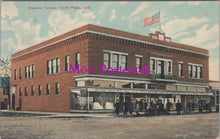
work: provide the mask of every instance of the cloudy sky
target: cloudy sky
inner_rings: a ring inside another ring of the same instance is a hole
[[[146,16],[151,16],[160,9],[161,11],[161,27],[168,37],[171,37],[173,41],[180,43],[187,44],[202,48],[208,49],[210,54],[210,80],[219,80],[219,4],[217,1],[207,2],[44,2],[7,2],[3,1],[1,7],[1,55],[10,58],[11,54],[15,52],[26,48],[58,35],[79,27],[88,23],[135,33],[143,35],[147,35],[154,32],[159,29],[157,24],[143,28],[143,21]],[[42,7],[42,9],[28,9],[28,7]],[[59,7],[66,7],[67,5],[70,9],[62,9]],[[56,7],[56,9],[47,9],[50,7]],[[90,9],[85,9],[82,7],[88,7],[89,5]],[[72,7],[79,7],[82,9],[75,9]]]

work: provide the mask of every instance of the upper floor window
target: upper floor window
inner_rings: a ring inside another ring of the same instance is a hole
[[[60,93],[60,89],[59,82],[56,82],[56,94],[59,94]]]
[[[34,86],[32,84],[31,89],[31,96],[34,96]]]
[[[201,66],[197,64],[190,64],[188,65],[189,69],[188,67],[189,77],[192,78],[196,78],[197,79],[202,78],[202,66]]]
[[[60,72],[60,58],[56,58],[54,59],[48,60],[47,63],[47,74],[55,74]]]
[[[46,93],[48,95],[50,95],[50,84],[47,84],[47,86],[46,90],[47,88]]]
[[[151,59],[150,63],[151,71],[152,74],[155,74],[155,68],[156,70],[155,65],[155,59]]]
[[[56,73],[56,59],[53,59],[52,62],[52,73]]]
[[[126,67],[127,67],[127,56],[125,55],[121,55],[121,65],[122,69]]]
[[[202,67],[200,66],[196,67],[198,68],[198,76],[196,77],[201,78],[202,78]]]
[[[183,76],[183,63],[178,63],[178,76],[181,76],[179,77]]]
[[[163,75],[161,76],[166,75],[172,75],[172,61],[168,59],[164,59],[151,57],[150,60],[151,69],[151,73],[154,74]]]
[[[15,69],[14,72],[14,80],[17,80],[17,69]]]
[[[110,53],[106,52],[104,52],[104,66],[105,64],[107,69],[108,68],[110,67]]]
[[[32,77],[35,77],[35,65],[32,65]]]
[[[28,89],[26,85],[25,90],[25,96],[29,95],[28,94]]]
[[[106,67],[107,68],[111,67],[114,68],[116,67],[118,70],[119,65],[120,67],[121,65],[122,69],[126,67],[127,67],[127,53],[114,52],[110,51],[106,51],[105,53],[104,51],[104,64]]]
[[[38,95],[41,96],[42,94],[42,85],[39,85],[39,89],[38,87],[39,91],[38,89]]]
[[[118,68],[119,66],[119,55],[117,54],[112,54],[112,66],[113,68],[116,67]]]
[[[136,57],[136,67],[138,72],[140,72],[141,68],[141,57]]]
[[[29,77],[28,76],[28,66],[26,66],[25,69],[25,78]]]
[[[193,77],[196,78],[197,78],[197,66],[195,65],[193,65]]]
[[[22,77],[22,68],[19,68],[19,78],[21,81]]]
[[[192,65],[188,65],[188,69],[189,77],[192,77],[193,73],[192,75]]]
[[[25,78],[33,78],[35,75],[35,66],[33,65],[27,65],[29,66],[25,66]]]
[[[65,56],[65,71],[69,71],[69,63],[70,65],[69,60],[69,55]]]
[[[77,65],[80,65],[80,53],[78,53],[80,52],[76,53],[75,58],[75,67],[77,67]]]
[[[30,78],[31,76],[30,77],[31,73],[30,70],[31,70],[30,66],[28,66],[28,76],[26,77]]]
[[[167,67],[168,75],[171,75],[171,61],[167,61]],[[166,65],[166,62],[165,63]]]

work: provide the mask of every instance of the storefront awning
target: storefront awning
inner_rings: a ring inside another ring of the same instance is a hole
[[[76,92],[78,90],[86,90],[90,92],[106,92],[123,93],[136,93],[153,94],[165,94],[182,95],[203,95],[201,96],[207,95],[205,96],[210,95],[212,95],[212,93],[208,92],[200,92],[184,91],[173,91],[163,90],[143,89],[137,89],[121,88],[109,88],[93,87],[79,87],[75,88],[71,88],[71,92]]]

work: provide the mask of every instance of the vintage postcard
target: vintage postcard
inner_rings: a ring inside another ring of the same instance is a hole
[[[165,139],[175,138],[180,139],[193,139],[197,138],[212,139],[219,139],[219,17],[219,1],[171,1],[167,2],[159,1],[155,2],[151,1],[1,1],[1,46],[0,107],[0,139],[16,138],[20,139],[27,138],[52,139],[56,138],[79,139],[89,138],[94,139],[132,139],[136,138]]]

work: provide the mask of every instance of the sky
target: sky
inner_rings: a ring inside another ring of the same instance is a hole
[[[216,1],[207,2],[209,1],[201,2],[202,1],[193,2],[186,2],[182,1],[178,2],[133,2],[124,1],[116,2],[108,1],[110,2],[85,2],[73,2],[54,2],[52,1],[48,2],[42,1],[36,2],[22,1],[24,2],[3,1],[1,4],[1,56],[10,58],[12,54],[18,51],[29,47],[51,38],[87,24],[92,24],[111,28],[129,32],[148,36],[149,33],[155,33],[159,28],[159,24],[157,23],[150,26],[143,27],[145,17],[149,17],[156,13],[160,10],[161,29],[167,36],[172,38],[172,41],[179,43],[191,45],[196,47],[208,49],[209,51],[209,76],[210,80],[219,80],[219,9],[220,3]],[[40,7],[43,9],[28,9],[31,7]],[[64,7],[69,7],[69,9],[65,9]]]

